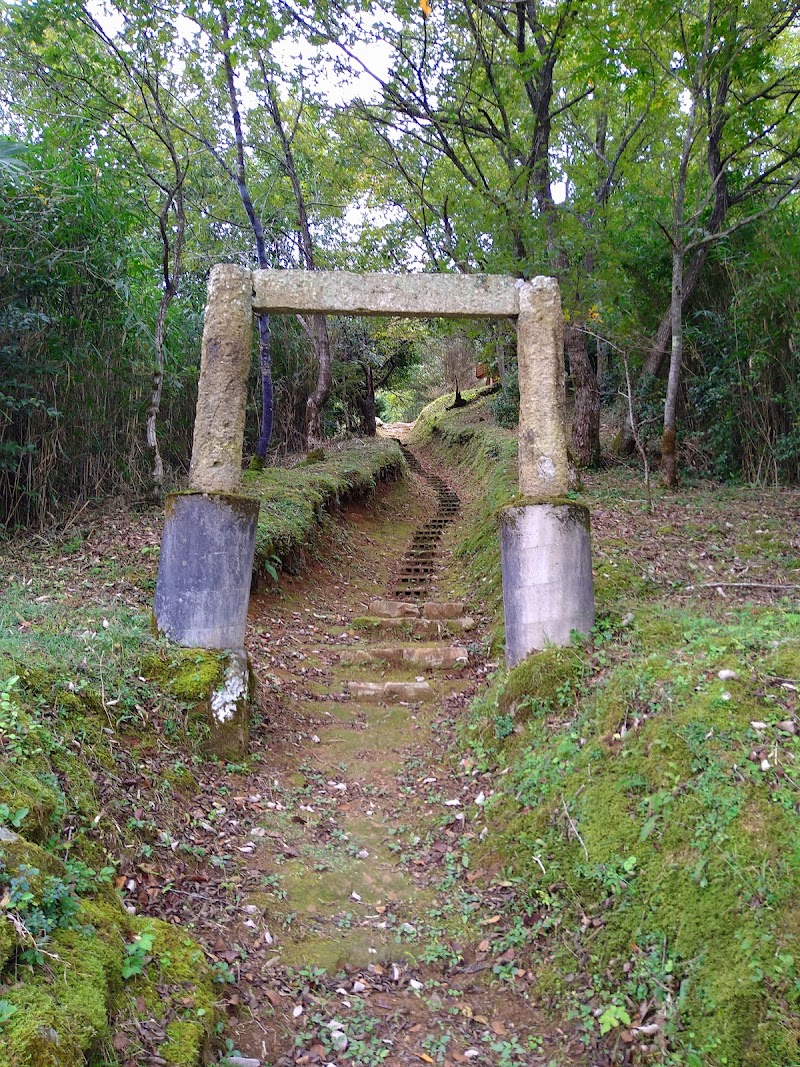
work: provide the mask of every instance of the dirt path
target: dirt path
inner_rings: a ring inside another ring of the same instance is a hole
[[[257,736],[269,746],[234,805],[240,806],[242,864],[234,888],[239,910],[213,947],[237,980],[229,1000],[231,1043],[238,1055],[277,1067],[293,1064],[488,1064],[508,1067],[548,1063],[567,1050],[559,1033],[548,1033],[528,999],[534,975],[516,959],[526,931],[509,929],[502,909],[509,883],[482,879],[466,867],[466,843],[481,833],[481,783],[467,767],[452,775],[453,723],[486,674],[479,625],[446,593],[457,581],[451,558],[458,499],[436,473],[411,457],[412,477],[368,508],[349,509],[332,558],[282,587],[281,597],[264,593],[253,601],[251,652],[262,688],[260,703],[267,720]],[[414,617],[380,618],[397,612]]]

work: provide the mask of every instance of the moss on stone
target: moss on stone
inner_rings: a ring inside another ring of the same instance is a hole
[[[225,666],[225,654],[216,651],[172,646],[169,650],[160,654],[150,654],[142,662],[142,672],[177,698],[188,703],[198,703],[209,700],[210,694],[223,682]]]
[[[326,454],[323,448],[315,448],[308,451],[304,459],[300,462],[299,466],[310,466],[319,463],[324,462],[326,458]]]
[[[152,934],[154,940],[150,963],[143,974],[125,983],[124,996],[120,1006],[121,1014],[144,1019],[155,1018],[164,1022],[168,1041],[159,1048],[158,1053],[170,1067],[194,1067],[204,1061],[218,1013],[216,995],[211,974],[200,946],[181,929],[155,919],[139,920],[136,932]]]
[[[44,968],[17,968],[17,980],[3,989],[3,996],[16,1010],[4,1027],[0,1064],[21,1067],[83,1067],[86,1054],[107,1036],[110,1014],[115,993],[121,982],[120,973],[124,943],[121,931],[127,924],[127,918],[119,903],[89,901],[80,909],[78,929],[57,930],[46,947],[59,962],[57,966]]]
[[[168,1054],[160,1053],[171,1067],[192,1067],[201,1063],[214,1023],[216,1006],[211,977],[201,948],[185,932],[161,922],[131,918],[124,909],[115,891],[108,884],[100,884],[94,896],[80,898],[80,907],[69,927],[54,930],[42,946],[48,962],[44,967],[17,964],[12,972],[5,966],[27,943],[9,922],[0,927],[0,963],[4,968],[3,998],[15,1009],[4,1026],[4,1042],[0,1052],[0,1067],[83,1067],[87,1056],[107,1038],[115,1018],[121,1025],[143,1000],[150,1017],[170,1016]],[[68,870],[55,854],[4,829],[0,853],[8,879],[25,865],[28,882],[37,899],[51,877],[68,883]],[[154,935],[152,972],[130,982],[123,981],[122,970],[126,944],[144,930]]]

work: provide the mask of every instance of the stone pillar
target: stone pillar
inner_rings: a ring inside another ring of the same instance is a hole
[[[568,463],[565,418],[565,387],[562,314],[557,280],[541,277],[519,283],[518,348],[520,403],[519,436],[519,479],[521,493],[531,501],[523,506],[505,509],[501,518],[501,547],[506,638],[506,661],[510,667],[546,645],[568,645],[573,629],[586,634],[595,622],[588,508],[562,500],[568,488]]]
[[[249,740],[249,717],[248,712],[253,689],[253,674],[247,654],[243,650],[228,652],[223,680],[220,686],[211,693],[208,703],[211,732],[203,747],[204,753],[228,760],[246,754]]]
[[[230,264],[214,266],[209,281],[188,492],[168,496],[154,608],[156,626],[172,641],[186,647],[230,650],[236,678],[243,676],[244,638],[252,572],[259,501],[240,494],[247,382],[253,344],[252,271]],[[210,697],[212,736],[223,731],[216,748],[230,757],[243,753],[246,742],[245,699],[240,692],[236,702],[228,698],[236,686],[225,684],[223,715]],[[236,714],[229,714],[236,703]]]
[[[253,334],[252,289],[252,271],[230,264],[221,264],[212,268],[209,278],[202,344],[201,364],[189,480],[189,488],[206,492],[238,493],[240,485],[248,375],[251,357]]]
[[[520,406],[519,429],[519,480],[521,493],[536,500],[563,496],[568,488],[568,468],[565,420],[565,388],[563,330],[563,320],[558,282],[554,278],[538,277],[519,285],[519,313],[517,321]]]

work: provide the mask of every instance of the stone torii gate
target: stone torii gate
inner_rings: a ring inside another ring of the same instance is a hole
[[[520,400],[519,467],[520,505],[505,509],[500,519],[507,662],[512,666],[536,649],[569,643],[571,631],[588,632],[594,622],[594,609],[588,508],[564,499],[568,486],[562,317],[557,280],[541,276],[529,281],[490,275],[368,274],[248,269],[226,263],[213,268],[209,279],[197,406],[188,491],[168,498],[155,603],[157,627],[179,645],[212,649],[243,650],[259,501],[241,494],[241,471],[247,384],[251,358],[254,313],[513,319],[517,325]]]

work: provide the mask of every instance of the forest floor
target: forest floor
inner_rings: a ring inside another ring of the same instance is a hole
[[[468,662],[437,670],[341,662],[372,646],[405,643],[412,634],[377,635],[363,622],[370,600],[391,595],[409,539],[436,509],[435,495],[424,477],[415,472],[343,511],[303,571],[257,593],[251,600],[248,645],[258,680],[258,710],[251,727],[251,754],[239,764],[203,761],[176,753],[175,724],[141,696],[131,728],[144,740],[130,751],[128,771],[95,776],[104,815],[138,836],[136,848],[119,846],[117,884],[131,909],[185,926],[213,959],[226,1024],[220,1035],[228,1057],[258,1060],[267,1067],[301,1064],[365,1067],[476,1063],[496,1067],[630,1063],[626,1049],[608,1052],[588,1039],[587,1013],[565,1016],[539,975],[549,949],[530,933],[540,916],[515,907],[516,884],[500,861],[473,866],[473,849],[494,832],[481,810],[496,778],[477,767],[461,732],[472,701],[483,694],[499,663],[487,657],[492,619],[454,550],[463,534],[457,519],[445,531],[427,599],[444,602],[464,601],[476,628],[436,643],[465,649]],[[703,486],[657,499],[653,514],[643,508],[641,487],[624,468],[587,478],[600,585],[634,569],[669,603],[726,618],[746,603],[767,606],[800,585],[799,494]],[[13,543],[5,561],[21,598],[13,604],[15,642],[23,648],[55,601],[72,613],[94,612],[91,640],[125,625],[124,612],[146,610],[151,598],[160,519],[149,512],[88,518],[84,533]],[[347,681],[416,681],[428,679],[435,698],[425,703],[375,703],[347,697]],[[159,1064],[158,1039],[122,1028],[102,1063]],[[419,457],[467,502],[478,492],[457,469],[442,470],[433,452],[422,450]],[[110,736],[119,727],[117,694],[102,696]],[[796,685],[785,681],[780,714],[796,713]],[[588,1015],[601,1012],[587,992]]]

